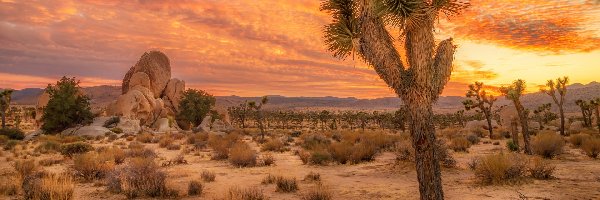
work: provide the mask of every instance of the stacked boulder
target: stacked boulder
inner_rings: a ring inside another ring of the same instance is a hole
[[[171,77],[171,69],[169,59],[164,53],[157,51],[151,51],[143,54],[138,62],[128,71],[123,79],[122,88],[122,95],[107,107],[107,115],[118,116],[129,119],[140,120],[140,125],[150,127],[161,127],[161,130],[165,130],[164,124],[168,117],[173,117],[179,110],[179,103],[183,95],[185,88],[185,82]],[[161,125],[156,124],[161,122]]]

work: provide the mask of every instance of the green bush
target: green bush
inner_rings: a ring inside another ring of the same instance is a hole
[[[181,111],[177,115],[177,120],[185,123],[190,124],[194,127],[198,126],[211,110],[215,105],[216,100],[215,97],[205,91],[192,89],[187,89],[183,94],[179,106]]]
[[[73,78],[62,77],[57,83],[56,85],[49,85],[46,90],[50,97],[48,103],[44,109],[42,120],[43,124],[41,128],[48,134],[54,134],[76,125],[89,123],[92,121],[93,115],[90,108],[89,97],[83,95],[78,81]]]
[[[20,142],[17,140],[8,140],[4,145],[4,150],[11,150]]]
[[[310,155],[310,162],[311,164],[320,165],[324,165],[328,163],[331,159],[331,154],[325,150],[314,150]]]
[[[34,151],[40,153],[50,153],[57,152],[61,151],[61,145],[60,143],[56,141],[48,140],[49,141],[45,141],[41,144],[36,147]]]
[[[80,154],[88,152],[94,150],[94,148],[89,144],[85,142],[75,142],[73,143],[63,144],[61,148],[61,154],[68,157],[71,157],[76,154]]]
[[[508,140],[506,144],[507,147],[510,151],[515,152],[519,150],[519,146],[511,139],[512,140]]]
[[[0,129],[0,135],[2,135],[6,136],[10,139],[15,140],[21,140],[25,138],[24,132],[19,129],[15,128],[4,128]]]

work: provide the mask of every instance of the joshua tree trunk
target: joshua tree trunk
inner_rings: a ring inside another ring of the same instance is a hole
[[[489,136],[491,140],[493,134],[493,130],[491,118],[491,114],[487,113],[489,114],[486,114],[486,119],[488,126]]]
[[[527,155],[532,153],[530,145],[530,134],[528,126],[528,119],[527,114],[524,108],[518,99],[517,101],[513,101],[516,107],[518,114],[524,140],[524,151]]]
[[[419,189],[421,195],[421,199],[443,199],[443,194],[439,161],[437,160],[434,146],[435,144],[435,127],[433,123],[433,114],[431,105],[424,102],[424,105],[416,104],[409,106],[411,119],[410,128],[410,132],[412,136],[413,146],[415,149],[415,157]]]
[[[5,122],[6,116],[6,112],[4,111],[0,111],[1,113],[1,125],[3,129],[6,128],[6,124]]]
[[[511,117],[511,123],[510,121],[512,137],[513,143],[517,146],[517,150],[518,152],[520,147],[519,147],[518,130],[518,124],[517,119],[513,117],[512,119]]]
[[[560,125],[560,133],[562,136],[566,136],[565,129],[565,119],[563,106],[561,103],[559,106]]]

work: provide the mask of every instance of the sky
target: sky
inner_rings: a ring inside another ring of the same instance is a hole
[[[215,95],[259,96],[266,95],[305,96],[327,96],[373,98],[395,96],[371,68],[358,59],[337,60],[327,51],[323,39],[323,26],[331,22],[331,16],[319,10],[319,0],[189,0],[171,1],[149,0],[0,0],[0,88],[42,88],[64,76],[80,78],[82,86],[109,85],[120,85],[123,76],[145,51],[160,50],[171,59],[172,77],[184,80],[187,87],[205,90]],[[456,16],[441,16],[436,25],[436,39],[441,40],[451,37],[458,46],[452,76],[442,96],[464,95],[468,84],[481,81],[492,87],[508,84],[517,79],[526,79],[529,92],[534,92],[549,79],[568,75],[573,83],[587,83],[600,80],[600,4],[590,0],[471,0],[471,7]],[[401,44],[399,35],[395,35],[399,49]]]

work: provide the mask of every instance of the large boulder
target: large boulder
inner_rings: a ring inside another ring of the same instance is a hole
[[[164,91],[164,94],[163,99],[168,106],[164,106],[171,109],[172,109],[173,113],[176,113],[180,111],[179,108],[179,104],[183,95],[185,88],[185,82],[178,79],[172,78],[168,83]]]
[[[122,87],[122,94],[126,94],[130,90],[131,77],[135,74],[139,72],[143,72],[147,74],[150,80],[150,89],[154,95],[154,98],[159,98],[167,85],[171,77],[171,71],[170,62],[167,56],[163,53],[159,51],[151,51],[143,54],[140,59],[126,74],[123,80]]]
[[[112,132],[110,130],[106,128],[101,126],[92,125],[89,125],[85,126],[80,126],[66,129],[61,132],[61,135],[65,135],[84,136],[94,136],[92,137],[103,135],[108,132]]]
[[[147,73],[141,72],[136,72],[130,77],[129,82],[128,88],[130,91],[132,87],[136,86],[140,86],[146,88],[151,88],[151,83],[150,78]]]
[[[220,119],[216,119],[212,124],[210,130],[216,132],[228,132],[234,129],[232,125]]]
[[[195,129],[198,131],[205,132],[209,132],[211,128],[211,123],[212,119],[210,115],[206,116],[205,117],[202,121],[200,125]]]
[[[129,133],[136,134],[140,132],[142,128],[141,128],[140,124],[140,120],[124,118],[121,118],[119,122],[116,127],[117,128],[121,129],[123,132],[124,133]]]
[[[116,101],[108,107],[107,114],[112,115],[121,116],[126,118],[137,119],[144,123],[148,122],[152,118],[154,109],[153,106],[154,102],[149,101],[143,93],[138,90],[132,90],[127,93],[118,97]]]
[[[569,132],[573,133],[577,133],[582,131],[584,129],[584,125],[583,121],[575,121],[570,124],[568,130],[569,128]]]

